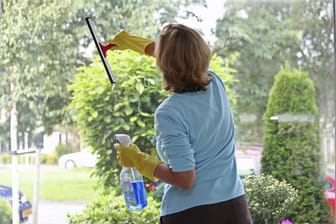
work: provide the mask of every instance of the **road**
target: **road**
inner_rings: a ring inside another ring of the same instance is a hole
[[[86,202],[82,201],[41,201],[39,202],[38,211],[38,223],[36,224],[66,224],[70,223],[68,222],[67,213],[73,214],[81,212],[84,208],[86,204]],[[32,220],[32,216],[30,216],[29,220],[24,224],[33,224]]]

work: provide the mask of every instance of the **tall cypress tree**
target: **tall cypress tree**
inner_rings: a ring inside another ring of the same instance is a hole
[[[274,84],[270,92],[266,112],[264,116],[265,135],[264,148],[261,164],[263,173],[270,174],[277,179],[286,181],[299,190],[299,195],[298,200],[288,213],[290,219],[296,223],[330,223],[329,208],[323,196],[322,173],[322,161],[320,145],[318,114],[314,85],[312,81],[305,72],[299,70],[295,70],[285,67],[276,75]]]

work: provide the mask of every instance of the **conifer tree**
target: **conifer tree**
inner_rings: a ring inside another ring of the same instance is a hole
[[[262,173],[269,174],[279,180],[285,180],[299,190],[298,200],[294,205],[289,212],[291,220],[295,223],[330,223],[329,208],[323,196],[322,173],[322,160],[320,146],[318,115],[314,85],[312,81],[305,72],[298,70],[292,70],[286,66],[276,75],[274,84],[270,92],[266,112],[264,116],[265,137],[263,154],[262,159]]]

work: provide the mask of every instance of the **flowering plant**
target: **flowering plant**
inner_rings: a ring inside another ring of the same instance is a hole
[[[260,176],[250,176],[246,177],[243,181],[245,187],[246,195],[247,200],[249,204],[249,207],[254,223],[262,224],[273,223],[278,223],[282,220],[281,224],[291,224],[290,220],[284,220],[290,207],[296,199],[298,193],[296,189],[295,189],[284,181],[280,181],[274,178],[270,175],[262,175]]]
[[[150,184],[146,184],[146,188],[150,191],[154,191],[158,188],[157,187],[155,184],[151,183],[148,183]]]

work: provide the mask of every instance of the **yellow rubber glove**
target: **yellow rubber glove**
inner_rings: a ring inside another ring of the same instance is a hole
[[[138,53],[147,54],[151,55],[151,54],[145,51],[146,47],[151,44],[155,42],[154,41],[138,36],[134,36],[130,35],[124,30],[122,30],[122,31],[115,35],[112,39],[108,40],[108,42],[111,46],[112,50],[122,50],[129,49],[138,52]]]
[[[134,167],[143,175],[153,181],[156,182],[158,181],[158,178],[154,177],[154,172],[157,167],[161,162],[161,161],[148,154],[141,152],[138,147],[134,144],[129,145],[131,146],[127,146],[120,144],[115,144],[114,147],[117,151],[118,155],[118,159],[121,166],[128,167]]]

